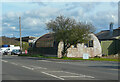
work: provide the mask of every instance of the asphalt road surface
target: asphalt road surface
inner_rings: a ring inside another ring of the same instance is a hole
[[[98,61],[91,61],[73,60],[67,60],[49,59],[28,57],[12,56],[3,56],[1,60],[2,62],[2,80],[118,80],[118,62]]]

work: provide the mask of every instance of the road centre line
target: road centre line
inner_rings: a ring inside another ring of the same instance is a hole
[[[38,67],[40,66],[35,66],[31,65],[31,67],[33,67],[35,69],[46,69],[48,68]]]
[[[84,77],[94,78],[96,78],[92,76],[88,76],[84,75]]]
[[[119,71],[120,69],[107,69],[110,70]]]
[[[36,66],[32,66],[32,68],[25,66],[21,66],[23,67],[31,70],[38,69],[48,69],[46,68]],[[18,64],[13,62],[9,62],[9,63],[14,65],[18,65]],[[8,62],[9,61],[3,60],[0,61],[4,62]]]
[[[61,80],[66,80],[63,78],[60,77],[82,77],[95,78],[95,77],[85,75],[74,73],[63,71],[48,71],[46,72],[42,72],[44,74],[57,78]],[[56,76],[52,74],[48,73],[47,72],[61,72],[72,74],[75,74],[72,76]],[[23,67],[31,70],[38,69],[48,69],[46,68],[35,66],[29,67],[25,66],[21,66]],[[19,65],[13,62],[10,62],[12,64],[17,65]],[[7,62],[9,61],[3,60],[0,61]]]
[[[91,76],[82,75],[80,76],[59,76],[62,77],[82,77],[87,78],[85,77],[91,78],[95,78]]]
[[[3,60],[0,61],[7,62],[9,61]]]
[[[66,79],[53,75],[45,72],[41,72],[41,73],[54,77],[61,80],[65,80]]]
[[[22,66],[22,67],[32,70],[34,70],[34,68],[31,68],[26,66]]]
[[[11,64],[15,65],[19,65],[13,62],[11,62]]]
[[[51,62],[53,61],[43,60],[36,60],[39,61],[47,62]]]
[[[55,62],[57,63],[68,64],[72,63],[70,62]]]
[[[66,73],[77,75],[82,75],[84,74],[80,74],[68,72],[63,72]]]
[[[46,71],[49,72],[65,72],[63,71]]]
[[[82,76],[59,76],[62,77],[86,77],[84,75]]]

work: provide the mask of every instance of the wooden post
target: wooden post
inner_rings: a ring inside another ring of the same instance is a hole
[[[21,17],[19,17],[19,23],[20,35],[20,49],[22,52],[22,42],[21,31]]]

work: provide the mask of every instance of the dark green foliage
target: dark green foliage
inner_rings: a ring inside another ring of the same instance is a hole
[[[22,49],[23,51],[28,50],[29,46],[29,43],[27,42],[22,42]]]
[[[54,36],[55,40],[59,42],[59,41],[63,41],[64,43],[63,55],[66,55],[67,51],[68,48],[72,45],[76,45],[78,43],[87,43],[90,38],[88,35],[90,33],[95,31],[93,30],[95,30],[93,25],[89,23],[90,24],[86,24],[82,22],[76,22],[75,19],[70,19],[72,18],[62,16],[58,16],[55,20],[52,20],[45,25],[47,25],[47,29],[53,32],[54,32]]]

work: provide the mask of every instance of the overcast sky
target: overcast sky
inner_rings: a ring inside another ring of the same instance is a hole
[[[57,16],[62,15],[63,15],[67,17],[75,18],[75,20],[80,21],[86,22],[91,22],[96,28],[96,33],[101,31],[102,30],[108,30],[109,28],[109,24],[110,22],[114,22],[114,28],[118,28],[118,3],[116,2],[48,2],[50,3],[44,2],[6,2],[2,3],[2,19],[0,17],[0,21],[1,19],[2,21],[2,35],[13,37],[11,36],[18,37],[19,37],[19,16],[21,16],[22,30],[22,36],[36,36],[38,37],[50,31],[46,30],[46,26],[45,23],[46,23],[52,19],[55,19]]]

